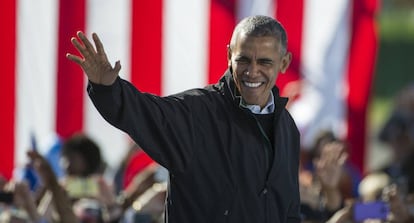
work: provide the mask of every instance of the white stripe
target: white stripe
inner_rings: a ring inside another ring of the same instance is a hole
[[[350,37],[350,12],[351,0],[345,0],[329,1],[327,0],[310,0],[305,2],[303,39],[302,46],[302,71],[304,79],[304,85],[300,99],[292,105],[291,111],[298,125],[302,132],[304,146],[310,145],[315,135],[321,130],[332,130],[338,134],[344,134],[345,130],[344,125],[345,109],[345,93],[344,76],[346,72],[346,63],[348,59],[348,52]]]
[[[208,36],[209,0],[178,0],[176,1],[164,1],[163,22],[163,45],[162,94],[167,95],[191,88],[198,87],[203,87],[207,82],[207,64]],[[223,55],[225,55],[225,46],[223,46]]]
[[[50,0],[40,0],[36,1],[26,0],[19,0],[17,14],[17,36],[16,93],[17,105],[16,110],[15,155],[15,161],[16,167],[21,167],[27,160],[25,153],[30,147],[30,131],[34,132],[39,141],[41,141],[53,133],[55,128],[55,115],[56,77],[57,25],[58,1]]]
[[[240,0],[237,9],[237,17],[238,21],[242,19],[247,16],[254,15],[264,15],[274,17],[275,13],[275,9],[274,0]]]
[[[86,23],[88,36],[91,37],[91,32],[96,32],[103,43],[108,57],[112,65],[118,60],[121,60],[122,69],[120,74],[124,79],[129,79],[130,63],[130,17],[130,0],[89,0],[87,6],[87,19]],[[84,131],[96,141],[102,149],[102,153],[105,159],[111,167],[116,167],[119,163],[128,148],[126,134],[115,128],[105,121],[93,105],[86,94],[85,89],[85,96]]]

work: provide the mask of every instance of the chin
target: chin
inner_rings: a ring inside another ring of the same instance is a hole
[[[252,105],[259,105],[258,101],[256,100],[249,100],[247,97],[247,100],[244,96],[243,98],[244,100],[247,104]]]

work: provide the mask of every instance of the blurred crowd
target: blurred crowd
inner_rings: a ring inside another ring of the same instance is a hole
[[[108,180],[106,173],[108,168],[103,160],[99,146],[86,134],[76,134],[63,142],[59,152],[59,165],[64,174],[59,174],[53,164],[33,148],[28,150],[27,155],[29,159],[28,168],[33,168],[35,175],[39,182],[35,186],[29,182],[0,178],[0,222],[34,222],[49,223],[53,222],[112,223],[155,223],[164,221],[164,206],[168,177],[168,172],[156,163],[137,145],[133,143],[114,173]],[[392,152],[392,161],[380,168],[363,174],[347,160],[352,151],[347,142],[328,130],[321,132],[315,140],[313,146],[302,150],[299,177],[301,200],[301,211],[303,222],[313,223],[324,222],[332,223],[377,222],[414,223],[414,85],[409,85],[398,93],[394,99],[393,109],[378,136],[379,140],[386,144]]]
[[[303,150],[303,154],[299,179],[301,195],[303,222],[352,223],[356,222],[373,223],[390,222],[395,223],[414,223],[414,85],[412,84],[402,89],[394,98],[392,111],[379,132],[378,139],[390,149],[392,156],[391,161],[380,167],[361,174],[347,159],[353,149],[348,147],[347,142],[337,138],[330,132],[322,132],[315,140],[314,147]]]
[[[106,177],[107,166],[102,158],[99,146],[87,135],[78,133],[74,135],[65,141],[60,148],[59,166],[63,169],[63,175],[59,178],[57,172],[52,166],[53,160],[48,160],[34,149],[30,149],[27,153],[29,160],[27,168],[33,168],[34,176],[25,180],[19,181],[0,179],[0,222],[37,222],[45,223],[58,222],[107,223],[111,222],[134,223],[148,223],[163,222],[164,201],[166,193],[166,182],[169,174],[145,154],[138,145],[131,143],[131,147],[119,166],[116,173],[112,179]],[[40,182],[33,185],[33,178]]]

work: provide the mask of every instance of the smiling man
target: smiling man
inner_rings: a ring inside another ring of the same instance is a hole
[[[260,29],[256,27],[262,24],[260,18],[253,17],[241,22],[236,28],[233,34],[230,45],[228,47],[228,65],[232,71],[235,84],[241,95],[244,102],[251,105],[258,105],[262,109],[270,99],[272,93],[271,89],[274,87],[277,76],[279,72],[284,73],[290,64],[292,54],[286,51],[287,44],[286,33],[279,23],[275,23],[274,26],[264,27]]]
[[[166,203],[166,221],[172,223],[234,222],[287,223],[300,222],[300,203],[298,181],[299,151],[299,132],[293,120],[285,107],[288,99],[280,97],[275,82],[277,75],[287,69],[292,56],[287,50],[287,40],[285,31],[279,22],[267,16],[253,16],[244,19],[236,26],[228,50],[228,69],[218,83],[208,86],[203,89],[193,89],[171,96],[161,97],[141,92],[130,83],[117,76],[121,68],[119,61],[112,67],[109,63],[97,34],[92,34],[96,49],[82,32],[78,32],[78,38],[72,38],[72,42],[83,57],[68,54],[67,57],[82,67],[89,79],[88,91],[89,95],[100,114],[111,124],[127,133],[156,161],[169,170],[170,178]]]

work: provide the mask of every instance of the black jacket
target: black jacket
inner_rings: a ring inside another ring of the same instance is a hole
[[[285,108],[287,99],[279,97],[277,88],[272,88],[275,97],[274,140],[273,144],[268,140],[255,117],[250,111],[239,107],[239,97],[235,97],[235,89],[232,74],[228,70],[218,83],[202,89],[195,89],[167,97],[161,97],[139,92],[132,84],[119,78],[112,86],[103,86],[90,83],[88,87],[89,96],[100,113],[108,122],[129,134],[152,158],[170,171],[170,178],[166,208],[167,222],[176,223],[230,222],[239,223],[273,223],[300,222],[300,202],[298,184],[299,146],[299,133],[293,120]],[[274,155],[270,170],[266,169],[267,151],[273,145]]]

